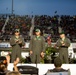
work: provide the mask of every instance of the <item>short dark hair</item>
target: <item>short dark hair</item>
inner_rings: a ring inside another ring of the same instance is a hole
[[[54,59],[54,66],[57,67],[61,67],[62,66],[62,62],[60,58],[58,57]]]
[[[5,56],[0,56],[0,64],[7,64],[7,60]]]
[[[2,56],[0,58],[0,71],[4,71],[5,68],[7,68],[7,64],[8,66],[7,61],[6,57]]]

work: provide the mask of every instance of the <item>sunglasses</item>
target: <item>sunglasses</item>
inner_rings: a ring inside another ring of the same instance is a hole
[[[14,32],[17,33],[19,33],[19,31]]]

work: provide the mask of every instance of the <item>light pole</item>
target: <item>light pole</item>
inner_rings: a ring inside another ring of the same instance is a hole
[[[12,16],[13,14],[13,10],[14,12],[13,7],[13,0],[12,1]]]

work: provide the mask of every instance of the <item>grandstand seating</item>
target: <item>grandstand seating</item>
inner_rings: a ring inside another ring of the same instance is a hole
[[[68,36],[66,37],[69,37],[71,41],[76,42],[76,33],[75,35],[76,27],[76,16],[70,16],[66,15],[58,16],[59,15],[54,16],[50,17],[52,16],[42,15],[41,16],[35,15],[34,18],[34,22],[35,28],[33,29],[38,28],[40,28],[44,35],[49,34],[51,34],[52,40],[52,42],[56,42],[57,38],[58,40],[59,34],[59,28],[60,26],[62,30],[66,32],[64,33]],[[9,40],[13,34],[15,28],[19,28],[21,32],[21,35],[23,35],[25,40],[25,41],[29,41],[30,39],[29,33],[30,31],[30,27],[32,26],[31,22],[32,18],[32,16],[27,15],[23,16],[19,16],[17,15],[11,16],[10,14],[9,19],[6,26],[5,27],[4,31],[5,30],[4,34],[2,31],[1,31],[5,23],[7,16],[6,18],[4,14],[3,16],[0,16],[0,40],[5,41],[9,41]]]

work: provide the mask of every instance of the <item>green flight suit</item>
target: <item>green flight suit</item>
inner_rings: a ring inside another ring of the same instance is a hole
[[[11,60],[12,64],[16,59],[17,57],[21,58],[21,53],[22,49],[21,49],[23,45],[24,47],[25,43],[25,42],[22,36],[18,36],[20,37],[18,39],[23,42],[20,44],[17,42],[15,42],[16,38],[15,36],[12,36],[10,42],[11,47],[12,45],[12,49]]]
[[[33,53],[31,56],[30,55],[32,63],[37,63],[35,62],[40,63],[40,56],[41,52],[44,52],[45,48],[45,39],[41,36],[37,38],[37,36],[33,36],[31,40],[30,41],[30,46],[29,47],[31,51],[32,49]]]
[[[68,58],[68,48],[70,45],[70,40],[69,39],[65,37],[64,41],[65,45],[66,46],[62,46],[61,41],[63,40],[59,38],[56,43],[57,47],[59,47],[59,56],[62,62],[67,63],[69,63]]]

